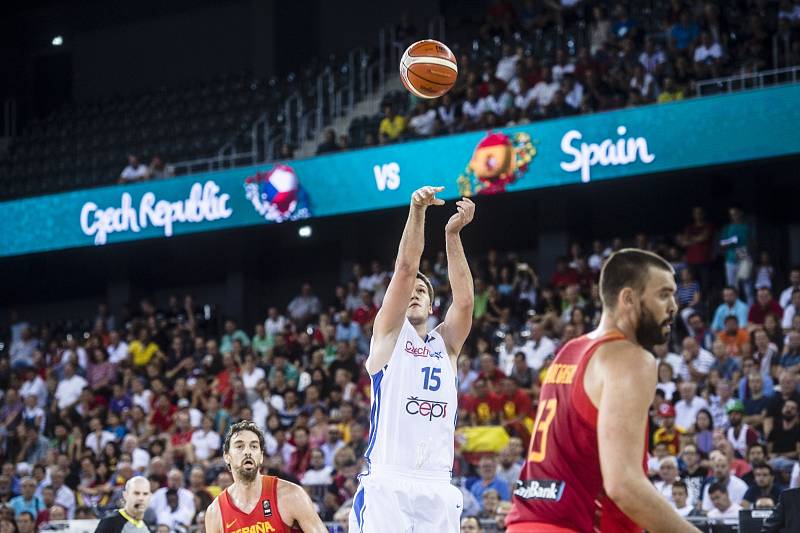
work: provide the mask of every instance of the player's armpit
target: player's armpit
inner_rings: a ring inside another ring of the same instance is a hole
[[[295,524],[305,533],[327,533],[327,529],[317,514],[310,498],[302,487],[284,480],[279,480],[279,506],[282,519],[290,525],[294,526]]]
[[[222,533],[222,529],[221,518],[219,512],[218,500],[216,499],[207,507],[204,520],[205,529],[206,533]]]
[[[645,452],[647,413],[654,394],[656,382],[656,366],[654,358],[640,347],[628,342],[615,342],[602,345],[592,359],[592,369],[601,383],[597,423],[599,457],[605,492],[623,512],[640,526],[654,533],[663,532],[682,532],[697,531],[694,527],[684,521],[662,496],[656,490],[646,477],[642,465]]]

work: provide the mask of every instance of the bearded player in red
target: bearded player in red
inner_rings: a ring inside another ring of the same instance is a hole
[[[512,509],[507,518],[508,533],[564,533],[581,532],[624,533],[641,532],[644,527],[650,532],[696,532],[655,489],[646,476],[648,410],[654,395],[657,377],[656,360],[647,350],[667,340],[676,311],[674,271],[670,264],[655,254],[637,249],[624,249],[610,255],[601,272],[600,283],[603,312],[598,329],[567,344],[552,363],[542,385],[538,410],[527,459],[514,492]]]

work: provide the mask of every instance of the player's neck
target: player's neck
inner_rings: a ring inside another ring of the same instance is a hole
[[[637,343],[635,332],[635,329],[626,321],[619,318],[611,313],[605,312],[602,313],[600,322],[597,329],[591,334],[596,337],[600,337],[611,332],[621,332],[626,338],[626,339],[634,343]]]
[[[254,498],[258,498],[260,496],[262,488],[262,477],[259,473],[252,482],[241,479],[236,480],[230,489],[237,498],[244,500],[250,500]]]

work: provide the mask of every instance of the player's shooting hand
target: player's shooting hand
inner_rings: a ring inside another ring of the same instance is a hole
[[[445,229],[446,233],[458,233],[473,220],[475,209],[475,204],[468,198],[465,197],[456,202],[457,211],[449,220]]]
[[[442,186],[426,186],[418,189],[412,194],[412,205],[419,207],[427,207],[431,205],[444,205],[444,200],[435,197],[436,193],[440,192],[445,188]]]

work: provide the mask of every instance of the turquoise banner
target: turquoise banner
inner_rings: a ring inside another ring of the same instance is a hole
[[[186,176],[170,180],[96,188],[0,203],[0,257],[82,246],[99,246],[149,238],[166,238],[189,233],[388,208],[407,204],[413,190],[425,184],[445,185],[444,199],[476,194],[492,194],[618,178],[800,153],[800,84],[540,122],[489,132],[469,133],[287,162]]]

